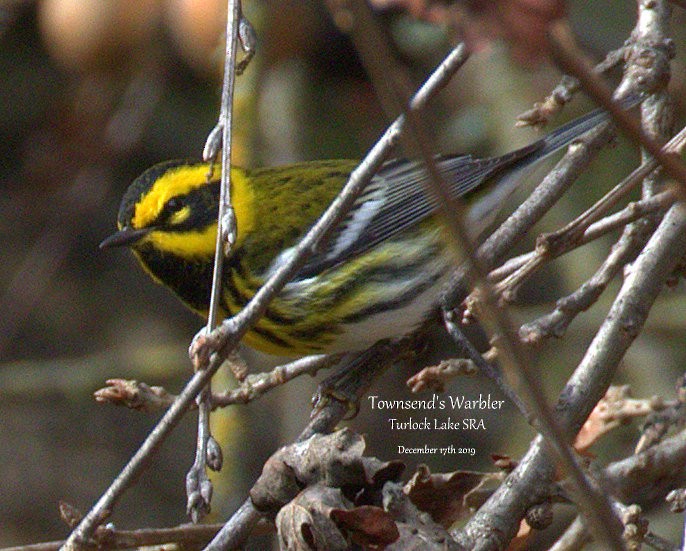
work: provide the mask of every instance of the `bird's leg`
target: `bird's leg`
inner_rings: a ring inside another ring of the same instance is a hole
[[[413,352],[408,339],[380,341],[365,351],[348,354],[341,360],[340,367],[330,376],[324,379],[318,386],[312,400],[313,406],[312,417],[330,400],[336,400],[346,403],[350,412],[347,418],[353,418],[359,411],[360,389],[366,389],[390,366]]]

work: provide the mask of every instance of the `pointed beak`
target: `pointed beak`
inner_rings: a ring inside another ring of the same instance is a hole
[[[125,227],[108,237],[100,243],[99,248],[101,249],[124,246],[130,246],[134,244],[154,230],[154,228],[133,229],[128,227]]]

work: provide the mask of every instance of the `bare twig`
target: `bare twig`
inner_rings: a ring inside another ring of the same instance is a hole
[[[536,102],[532,108],[517,116],[516,126],[520,127],[529,126],[538,126],[547,124],[552,117],[562,110],[563,107],[572,100],[573,96],[579,89],[579,84],[577,80],[571,77],[564,75],[561,81],[545,99],[541,102]]]
[[[217,143],[219,132],[221,132],[221,182],[219,204],[217,241],[215,251],[212,287],[206,332],[211,332],[216,326],[220,300],[223,259],[235,241],[236,235],[236,224],[235,215],[231,202],[231,169],[233,98],[236,73],[236,63],[239,22],[241,18],[240,0],[228,0],[224,76],[219,121],[209,136],[205,148],[204,157],[212,162],[217,154]]]
[[[679,194],[674,189],[669,189],[656,195],[645,198],[638,201],[628,203],[624,209],[612,215],[606,217],[591,225],[584,233],[579,242],[579,245],[583,245],[597,239],[602,236],[623,226],[646,217],[653,217],[666,211],[675,201],[679,199]]]
[[[525,403],[506,381],[501,371],[496,364],[485,359],[465,336],[454,321],[453,312],[446,312],[444,316],[444,325],[448,333],[456,343],[478,369],[490,378],[510,400],[517,408],[527,422],[533,426],[536,426],[536,417],[529,406]],[[497,355],[499,342],[493,346],[494,355]]]
[[[629,138],[638,143],[654,156],[662,168],[674,179],[686,187],[686,166],[677,158],[664,152],[660,143],[646,133],[637,121],[613,102],[611,94],[604,83],[593,73],[583,55],[576,46],[568,27],[562,23],[557,23],[551,31],[551,44],[560,64],[564,70],[578,78],[584,89],[595,101],[612,114],[613,120],[617,125]]]
[[[407,381],[407,385],[413,393],[417,393],[429,390],[434,390],[438,392],[444,392],[446,383],[456,377],[473,375],[478,372],[478,368],[472,360],[461,358],[451,358],[446,360],[442,360],[438,365],[427,366],[411,377]],[[485,360],[490,361],[486,354],[482,354]]]
[[[671,77],[670,60],[674,58],[676,52],[674,42],[669,35],[669,26],[672,9],[670,4],[663,0],[653,2],[649,0],[638,2],[638,23],[635,31],[632,35],[626,54],[627,74],[634,81],[642,83],[652,93],[641,106],[644,133],[658,143],[662,143],[671,135],[674,118],[674,111],[666,85]],[[666,166],[664,170],[657,170],[646,178],[643,185],[643,197],[652,195],[662,190],[664,182],[664,174],[674,177],[673,173]],[[642,150],[642,161],[649,159],[653,151],[645,146]]]
[[[607,257],[592,277],[571,294],[557,300],[555,311],[523,325],[520,329],[520,335],[523,341],[531,345],[537,345],[544,339],[552,336],[561,337],[571,323],[579,313],[586,310],[596,302],[607,286],[622,268],[638,254],[648,237],[644,228],[632,225],[627,226],[619,240],[615,243]]]
[[[178,544],[190,547],[198,547],[204,545],[211,540],[221,527],[221,524],[205,524],[201,525],[183,524],[176,527],[133,530],[108,530],[106,542],[101,542],[108,549],[129,549],[144,546],[160,546],[168,544]],[[64,544],[63,540],[29,545],[4,548],[0,551],[56,551]]]
[[[546,124],[550,118],[560,112],[565,105],[571,101],[574,95],[580,88],[578,80],[565,74],[560,82],[546,98],[541,102],[535,103],[533,108],[517,116],[517,121],[516,126],[534,126]],[[608,53],[603,61],[596,65],[593,71],[600,75],[623,62],[625,47],[621,47]]]
[[[210,402],[213,409],[232,405],[249,403],[258,398],[293,379],[305,374],[314,375],[321,369],[327,368],[337,363],[340,359],[340,355],[315,355],[302,358],[289,363],[278,366],[268,372],[250,374],[243,378],[237,387],[222,393],[213,393]],[[177,397],[161,387],[148,385],[140,381],[119,379],[108,379],[108,386],[100,389],[94,393],[96,401],[118,405],[145,412],[158,411],[169,407]]]
[[[530,277],[550,260],[572,249],[579,244],[584,237],[589,226],[608,212],[621,198],[625,196],[658,166],[657,161],[651,157],[642,164],[587,210],[562,228],[554,232],[543,234],[537,239],[535,254],[496,286],[496,291],[503,295],[504,300],[511,301],[522,283]],[[680,153],[686,143],[686,127],[672,138],[663,148],[664,153]]]
[[[100,389],[94,392],[94,397],[97,402],[122,406],[147,413],[164,409],[168,407],[173,403],[175,396],[166,391],[163,387],[157,386],[150,386],[143,382],[135,380],[127,380],[119,378],[115,378],[106,380],[107,386]]]
[[[222,162],[217,232],[209,307],[205,332],[209,333],[215,328],[220,306],[222,283],[223,261],[236,240],[236,223],[234,210],[231,203],[231,168],[233,101],[235,77],[238,69],[236,61],[241,11],[240,0],[228,0],[224,77],[219,120],[216,128],[210,133],[205,149],[205,154],[212,146],[216,148],[216,140],[221,128],[221,158]],[[211,378],[197,398],[199,410],[196,453],[194,462],[186,477],[187,511],[194,522],[198,522],[209,512],[212,492],[212,484],[207,474],[207,470],[211,448],[220,449],[212,437],[210,428],[211,396]],[[217,470],[221,470],[221,461],[212,466]],[[212,163],[217,151],[212,151]]]
[[[562,251],[558,251],[559,254],[564,254],[589,243],[617,229],[646,216],[652,216],[667,209],[678,198],[678,194],[673,190],[667,190],[656,195],[637,201],[628,203],[625,208],[590,225],[578,241]],[[512,258],[490,272],[487,279],[492,282],[497,282],[507,277],[528,262],[538,254],[535,250]]]
[[[334,365],[340,361],[341,355],[322,355],[308,356],[277,367],[266,373],[251,374],[235,388],[220,394],[215,392],[212,397],[212,407],[224,407],[235,404],[242,404],[250,402],[293,379],[306,374],[313,376],[321,369],[325,369]]]

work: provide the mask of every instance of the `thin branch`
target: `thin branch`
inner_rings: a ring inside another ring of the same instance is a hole
[[[306,374],[313,376],[321,369],[327,368],[340,361],[340,354],[307,356],[289,363],[278,366],[268,372],[262,372],[248,375],[242,379],[237,387],[222,393],[213,393],[210,400],[212,409],[251,402],[293,379]],[[116,379],[109,379],[106,386],[94,392],[96,401],[124,407],[148,413],[165,409],[173,403],[177,396],[158,386],[150,386],[143,382],[134,380]]]
[[[490,378],[515,406],[530,425],[536,426],[536,417],[529,406],[525,403],[506,381],[501,371],[496,364],[485,359],[465,336],[455,322],[453,312],[446,312],[444,315],[444,325],[448,333],[461,350],[481,372]],[[498,351],[498,343],[490,350]]]
[[[96,402],[126,407],[135,410],[147,413],[163,410],[170,406],[174,401],[176,397],[168,392],[163,387],[157,386],[150,386],[143,382],[135,380],[129,380],[118,378],[113,378],[106,381],[107,386],[99,389],[93,393]]]
[[[277,367],[268,372],[251,374],[235,388],[222,393],[213,394],[211,402],[214,407],[224,407],[236,404],[243,404],[251,402],[272,390],[283,385],[293,379],[306,374],[313,376],[320,370],[328,368],[338,363],[341,359],[341,355],[333,354],[331,355],[320,355],[308,356]]]
[[[218,228],[215,252],[211,296],[207,324],[207,333],[211,332],[216,326],[221,294],[223,259],[235,241],[236,233],[236,224],[235,215],[231,202],[231,162],[232,140],[233,100],[236,71],[236,62],[238,39],[238,29],[240,17],[240,0],[228,0],[224,76],[219,121],[216,128],[221,129],[221,178],[218,217]],[[208,138],[208,142],[216,138],[216,129]]]
[[[520,127],[525,126],[534,126],[547,124],[550,118],[560,112],[564,106],[572,100],[575,93],[579,92],[580,86],[578,80],[568,75],[564,75],[560,82],[546,98],[541,102],[535,103],[533,108],[517,116],[517,121],[516,126]],[[595,74],[602,74],[622,63],[626,47],[622,47],[611,51],[606,55],[604,60],[597,64],[594,68]]]
[[[652,217],[657,214],[665,212],[675,201],[679,199],[679,194],[674,189],[669,189],[656,195],[637,201],[628,203],[624,209],[602,219],[588,227],[579,241],[579,245],[584,245],[605,235],[621,227],[646,217]]]
[[[247,498],[239,508],[223,526],[220,530],[205,548],[204,551],[224,551],[228,549],[238,549],[244,546],[245,542],[262,516],[254,506],[250,498]]]
[[[205,524],[201,525],[183,524],[176,527],[133,530],[112,530],[107,532],[106,540],[99,543],[108,549],[129,549],[144,546],[160,546],[172,544],[177,544],[186,547],[199,547],[211,540],[221,527],[221,524]],[[29,545],[4,548],[0,551],[56,551],[64,544],[63,540]]]
[[[559,251],[560,255],[564,254],[598,239],[619,228],[647,216],[651,216],[664,211],[678,199],[678,194],[673,190],[667,190],[651,197],[628,203],[625,208],[590,225],[578,241],[563,251]],[[535,250],[510,259],[490,272],[488,276],[489,281],[494,282],[501,281],[520,268],[538,254]]]
[[[590,279],[585,282],[575,291],[569,295],[558,300],[554,311],[537,319],[523,325],[520,330],[520,335],[523,341],[531,345],[539,345],[545,338],[563,336],[568,327],[578,314],[590,308],[599,298],[608,285],[627,263],[631,261],[641,249],[649,236],[644,227],[632,225],[627,226],[621,237],[613,246],[610,253]]]
[[[472,360],[461,358],[450,358],[445,360],[441,360],[439,364],[425,367],[408,379],[406,383],[412,393],[417,393],[432,390],[439,392],[444,392],[446,383],[455,378],[463,376],[470,376],[478,373],[478,367]],[[485,352],[482,356],[487,362],[492,360],[491,355]]]
[[[231,200],[231,164],[233,105],[234,87],[237,68],[236,60],[239,30],[239,22],[241,18],[240,0],[228,0],[224,76],[219,121],[217,126],[221,128],[221,175],[217,232],[209,307],[205,331],[209,333],[215,328],[220,307],[222,283],[223,260],[235,242],[237,229],[235,215]],[[193,521],[197,523],[209,512],[212,492],[212,484],[207,473],[207,467],[211,466],[215,470],[221,470],[221,460],[213,466],[209,464],[210,449],[221,450],[212,437],[210,428],[211,396],[211,378],[197,398],[198,406],[198,423],[196,453],[194,462],[186,476],[187,510]],[[212,143],[219,133],[215,130],[208,136],[208,142]],[[210,168],[208,180],[212,171]]]

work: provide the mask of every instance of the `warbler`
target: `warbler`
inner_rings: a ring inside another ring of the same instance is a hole
[[[439,293],[457,262],[442,231],[436,200],[424,191],[427,175],[421,163],[401,159],[386,162],[357,199],[351,211],[270,304],[261,320],[243,337],[248,346],[270,354],[293,356],[364,349],[380,339],[407,334],[421,324],[432,310]],[[151,278],[168,287],[191,309],[205,317],[209,308],[217,226],[221,166],[185,160],[173,160],[153,166],[131,183],[122,200],[117,219],[119,230],[101,243],[101,247],[129,246]],[[351,160],[326,160],[250,170],[231,167],[231,196],[237,223],[237,238],[224,263],[220,315],[225,318],[240,311],[269,277],[290,257],[297,243],[339,193],[358,162]],[[607,113],[599,109],[562,126],[532,144],[502,156],[480,159],[467,155],[439,156],[435,161],[453,196],[468,204],[466,227],[475,238],[493,223],[506,199],[541,161],[608,118]]]

